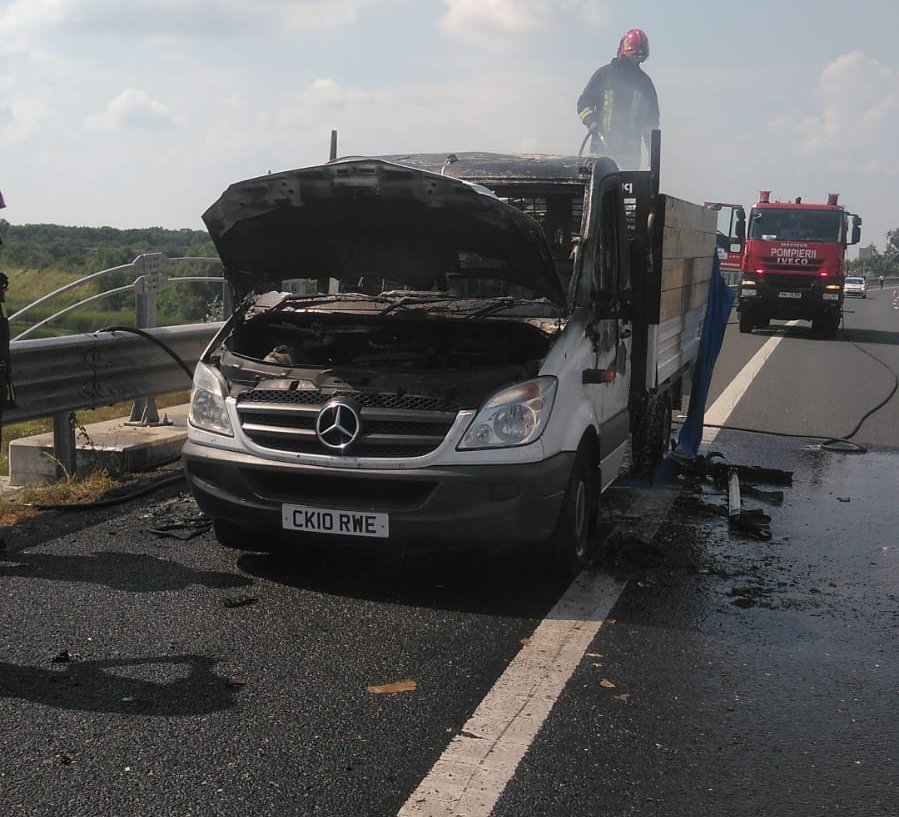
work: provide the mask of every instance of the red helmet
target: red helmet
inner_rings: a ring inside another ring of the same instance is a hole
[[[626,56],[635,60],[639,63],[647,59],[649,55],[649,41],[647,36],[641,29],[631,29],[624,34],[620,41],[618,51],[618,57]]]

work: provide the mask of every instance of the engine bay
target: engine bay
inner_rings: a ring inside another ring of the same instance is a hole
[[[278,383],[277,388],[297,389],[373,391],[433,396],[463,407],[477,407],[486,395],[501,386],[535,377],[560,327],[557,321],[485,320],[403,313],[364,315],[336,311],[298,310],[258,314],[251,320],[236,321],[212,355],[234,393]]]

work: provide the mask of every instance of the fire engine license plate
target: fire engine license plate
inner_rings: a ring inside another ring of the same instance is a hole
[[[352,511],[297,505],[283,504],[282,509],[282,524],[284,529],[305,531],[313,533],[384,538],[389,537],[389,515],[385,513]]]
[[[802,292],[783,291],[779,293],[779,298],[793,298],[798,299],[802,297]]]

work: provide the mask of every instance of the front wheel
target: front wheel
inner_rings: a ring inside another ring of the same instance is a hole
[[[553,538],[551,548],[553,570],[568,576],[576,575],[587,562],[594,531],[599,499],[599,485],[594,459],[588,446],[581,445],[575,457]]]
[[[833,313],[829,313],[813,320],[812,323],[812,331],[826,339],[832,338],[837,334],[841,319],[841,315],[838,311]]]

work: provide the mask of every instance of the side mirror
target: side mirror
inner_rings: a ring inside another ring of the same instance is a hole
[[[861,236],[861,229],[862,221],[861,217],[857,215],[852,215],[852,226],[850,244],[856,244],[860,242]]]

